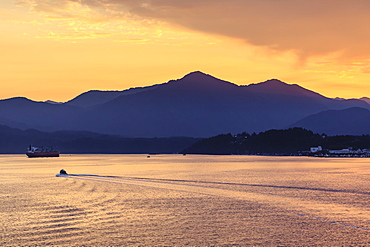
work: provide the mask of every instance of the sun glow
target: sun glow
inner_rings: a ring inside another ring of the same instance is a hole
[[[154,2],[150,5],[137,5],[124,0],[120,5],[114,1],[96,1],[95,5],[89,2],[63,0],[57,1],[27,0],[16,3],[9,0],[0,3],[0,29],[3,34],[0,42],[1,52],[0,63],[2,68],[0,98],[23,96],[36,100],[45,100],[66,101],[85,91],[93,89],[106,90],[123,90],[131,87],[146,86],[179,78],[192,71],[199,70],[237,84],[249,84],[277,78],[288,83],[295,83],[329,97],[357,98],[365,96],[370,89],[367,82],[369,71],[367,56],[348,57],[348,52],[343,50],[311,54],[297,50],[299,46],[281,49],[282,45],[256,44],[255,40],[243,38],[225,31],[230,22],[243,22],[242,17],[225,19],[223,23],[218,23],[220,30],[214,30],[197,14],[204,7],[200,1],[198,8],[186,4],[163,7]],[[218,13],[215,4],[205,15],[214,16]],[[189,19],[185,13],[192,14],[193,20]],[[224,11],[237,11],[231,7]]]

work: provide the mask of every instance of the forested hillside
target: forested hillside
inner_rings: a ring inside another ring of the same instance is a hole
[[[340,149],[350,147],[354,149],[359,149],[370,148],[370,135],[354,136],[347,135],[339,136],[331,136],[316,134],[311,131],[301,128],[289,128],[291,129],[279,130],[270,130],[256,134],[241,133],[236,135],[226,134],[222,134],[214,137],[203,139],[184,150],[183,153],[202,154],[246,154],[289,155],[301,154],[310,150],[310,147],[318,146],[322,146],[323,149]]]

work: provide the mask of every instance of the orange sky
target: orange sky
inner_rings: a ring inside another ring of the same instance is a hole
[[[190,72],[199,70],[225,80],[241,85],[260,82],[273,78],[277,78],[290,84],[297,84],[326,96],[348,98],[370,97],[370,64],[370,30],[367,26],[370,21],[370,1],[366,0],[304,0],[184,0],[180,1],[166,0],[2,0],[0,4],[0,69],[0,99],[22,96],[39,101],[47,100],[66,101],[90,89],[109,90],[121,90],[133,87],[146,86],[180,78]]]

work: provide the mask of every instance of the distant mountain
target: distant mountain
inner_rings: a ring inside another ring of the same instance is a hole
[[[114,99],[120,96],[135,94],[141,92],[150,90],[154,89],[157,85],[153,85],[153,86],[144,87],[132,88],[126,90],[120,91],[106,91],[92,90],[84,93],[65,103],[67,105],[82,107],[89,107],[105,103]]]
[[[370,98],[366,97],[363,97],[359,99],[362,100],[364,101],[370,105]]]
[[[35,146],[42,147],[40,146],[48,147],[52,146],[60,150],[62,154],[73,153],[142,153],[146,154],[151,153],[177,153],[196,142],[199,139],[185,137],[169,138],[125,138],[117,136],[106,135],[84,131],[70,131],[48,132],[44,132],[32,129],[26,130],[22,130],[2,125],[0,125],[0,153],[25,153],[28,146],[31,144]]]
[[[290,85],[283,82],[277,79],[273,79],[260,83],[247,85],[246,87],[251,91],[255,93],[262,94],[269,96],[278,95],[282,97],[289,96],[303,97],[304,96],[318,99],[322,99],[324,97],[323,96],[319,94],[309,90],[303,88],[298,85],[294,84]]]
[[[312,131],[320,133],[324,133],[330,135],[355,135],[370,134],[370,111],[367,109],[356,107],[340,110],[330,110],[311,115],[289,126],[292,127],[300,127],[312,130]]]
[[[243,130],[246,128],[263,128],[262,119],[254,113],[256,112],[255,104],[265,104],[258,97],[251,93],[239,89],[237,85],[217,79],[211,76],[198,72],[194,72],[179,80],[173,80],[159,86],[153,90],[138,93],[133,95],[121,96],[104,104],[91,108],[87,115],[83,117],[89,124],[90,130],[98,132],[101,127],[113,133],[120,133],[125,135],[142,136],[189,136],[198,137],[207,136],[227,130]]]
[[[294,104],[298,111],[308,109],[312,110],[315,109],[314,111],[322,109],[343,109],[353,107],[361,107],[370,109],[370,105],[366,101],[362,100],[354,99],[334,99],[328,98],[323,96],[318,93],[306,89],[298,85],[294,84],[287,84],[281,81],[276,79],[272,79],[258,84],[253,84],[246,86],[251,91],[263,97],[268,101],[269,101],[277,106],[281,109],[290,108]],[[305,112],[303,115],[307,114]]]
[[[31,101],[25,98],[16,98],[0,100],[0,124],[19,127],[23,129],[32,128],[44,131],[58,131],[62,130],[85,131],[130,137],[168,137],[175,136],[208,137],[223,133],[258,132],[275,128],[280,129],[290,125],[310,115],[329,110],[339,110],[354,107],[370,109],[369,104],[362,100],[345,100],[331,99],[296,85],[290,85],[276,79],[246,86],[239,86],[204,73],[197,71],[189,74],[178,80],[172,80],[166,83],[140,88],[134,88],[122,91],[89,91],[63,104],[55,104]]]
[[[354,106],[364,106],[368,108],[368,104],[362,101],[338,101],[330,99],[295,85],[289,85],[277,80],[272,80],[250,86],[238,86],[234,84],[200,72],[193,72],[178,80],[173,80],[158,86],[155,89],[130,95],[120,96],[106,103],[91,108],[91,110],[84,118],[90,124],[88,129],[95,132],[100,132],[102,127],[111,134],[117,133],[136,136],[169,136],[174,135],[200,137],[205,137],[228,132],[236,133],[245,131],[250,132],[257,132],[273,128],[282,128],[311,114],[330,109],[341,109]]]
[[[7,119],[7,121],[11,121],[17,124],[9,126],[16,127],[24,129],[29,128],[39,129],[44,131],[65,130],[72,129],[72,123],[74,124],[81,114],[83,110],[79,108],[62,104],[52,104],[45,102],[35,102],[23,97],[18,97],[9,99],[0,100],[0,123],[6,125],[10,122],[1,121],[3,119]]]

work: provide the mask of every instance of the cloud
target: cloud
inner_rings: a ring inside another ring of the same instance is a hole
[[[43,36],[37,36],[37,38],[40,38],[45,39],[45,38],[57,40],[78,40],[85,39],[98,38],[102,38],[110,36],[112,36],[112,34],[108,33],[104,33],[84,32],[80,32],[82,31],[77,32],[73,32],[58,34],[52,33],[54,32],[49,31],[47,35]]]
[[[71,9],[74,7],[72,6],[77,4],[80,2],[77,0],[62,0],[58,1],[54,0],[53,1],[43,0],[24,0],[17,2],[18,7],[19,6],[27,6],[31,7],[31,11],[34,12],[41,12],[51,14],[63,15],[68,13],[68,15],[70,15]]]
[[[68,10],[76,3],[95,10],[99,9],[111,14],[111,18],[127,18],[127,14],[141,18],[163,21],[195,31],[240,39],[252,45],[265,47],[278,51],[294,51],[302,57],[330,54],[336,52],[342,52],[342,57],[350,59],[366,58],[370,56],[370,30],[367,26],[370,21],[370,1],[366,0],[309,0],[184,0],[178,1],[168,0],[28,0],[33,2],[32,9],[36,11],[67,14]]]

